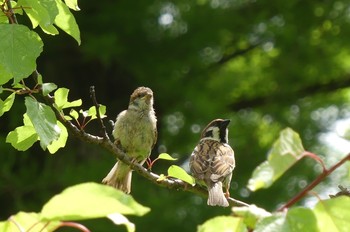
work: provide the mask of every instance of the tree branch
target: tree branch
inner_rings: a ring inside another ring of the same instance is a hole
[[[232,103],[228,107],[233,111],[237,111],[241,109],[262,106],[269,104],[273,104],[276,100],[280,101],[282,99],[287,102],[292,102],[296,99],[316,94],[325,93],[344,88],[348,88],[350,85],[350,76],[346,76],[342,79],[333,80],[327,83],[314,83],[313,85],[305,86],[293,92],[278,92],[280,91],[273,92],[269,92],[268,95],[262,96],[258,96],[251,98],[247,99],[245,96]]]
[[[100,114],[99,110],[99,106],[100,106],[97,101],[95,92],[95,88],[94,86],[90,86],[90,95],[93,101],[94,105],[96,109],[96,115],[98,120],[99,120],[103,133],[103,138],[106,140],[110,140],[110,139],[106,130],[106,128]]]
[[[191,192],[204,197],[208,196],[207,190],[203,188],[198,185],[193,186],[183,181],[178,179],[170,178],[159,180],[160,176],[148,170],[141,165],[136,162],[132,162],[127,155],[120,149],[109,139],[105,139],[101,137],[92,135],[84,131],[79,129],[73,124],[69,121],[65,119],[61,112],[58,111],[54,106],[54,100],[52,96],[48,95],[45,98],[48,104],[52,109],[55,113],[58,120],[65,125],[65,126],[71,134],[81,140],[81,141],[98,145],[102,147],[108,151],[116,157],[122,162],[128,165],[136,172],[151,182],[157,185],[171,189],[180,190]],[[242,206],[248,206],[248,204],[241,201],[229,198],[229,202],[233,205]]]
[[[230,54],[228,54],[222,57],[218,62],[213,65],[215,66],[222,65],[226,63],[232,59],[236,58],[237,57],[245,54],[252,50],[261,45],[261,42],[259,42],[255,44],[252,44],[246,48],[235,51]]]
[[[300,192],[291,199],[284,205],[277,210],[278,211],[282,211],[290,207],[300,200],[311,190],[316,186],[322,181],[335,170],[339,167],[344,163],[349,160],[350,160],[350,152],[349,154],[329,169],[324,169],[324,171],[311,183],[307,186]]]
[[[8,17],[10,25],[11,24],[18,24],[18,22],[15,14],[14,14],[11,2],[11,0],[5,0],[3,4],[1,5],[1,9],[6,16]],[[3,6],[5,6],[6,3],[7,9]]]

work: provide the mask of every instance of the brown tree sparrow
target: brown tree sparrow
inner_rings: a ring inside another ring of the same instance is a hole
[[[157,121],[153,107],[153,93],[151,89],[146,87],[139,87],[131,95],[128,109],[121,112],[117,117],[112,134],[115,139],[115,144],[121,148],[129,157],[133,162],[137,162],[142,165],[149,156],[157,138],[157,132],[156,123]],[[118,161],[103,180],[102,183],[112,186],[126,193],[130,193],[131,189],[132,169],[127,165],[119,161]]]
[[[235,167],[235,163],[234,152],[228,143],[228,131],[227,127],[231,120],[215,119],[206,126],[201,135],[200,143],[195,148],[190,158],[190,168],[194,177],[201,182],[204,182],[208,189],[208,199],[207,204],[211,206],[218,206],[226,207],[230,206],[225,196],[229,197],[229,189],[233,170]],[[226,191],[225,195],[223,191],[223,183]]]

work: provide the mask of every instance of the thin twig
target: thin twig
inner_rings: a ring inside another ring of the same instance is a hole
[[[282,211],[290,207],[303,198],[305,195],[322,181],[335,170],[339,167],[344,163],[349,160],[350,160],[350,153],[329,169],[325,169],[316,179],[307,186],[300,192],[292,198],[284,205],[277,210],[278,211]]]
[[[94,86],[90,86],[90,97],[92,98],[94,106],[95,106],[96,110],[96,114],[97,118],[99,121],[100,122],[103,133],[103,138],[106,140],[110,140],[108,134],[106,130],[106,128],[100,114],[99,108],[100,106],[97,101],[95,92],[95,88]]]

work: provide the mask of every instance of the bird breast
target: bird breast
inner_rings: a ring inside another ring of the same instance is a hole
[[[153,146],[155,142],[156,118],[154,112],[155,111],[141,112],[127,110],[122,112],[118,115],[114,130],[113,131],[113,135],[116,140],[119,140],[122,147],[129,155],[136,158],[140,155],[140,159],[143,159],[149,155]]]
[[[220,181],[232,173],[235,165],[234,153],[232,149],[228,144],[224,144],[214,140],[201,140],[201,141],[194,150],[191,156],[190,160],[190,164],[191,170],[193,174],[197,179],[206,180],[211,180],[214,182]]]

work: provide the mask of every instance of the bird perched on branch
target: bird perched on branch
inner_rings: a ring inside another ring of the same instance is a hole
[[[231,120],[215,119],[206,126],[201,135],[201,139],[191,155],[190,160],[190,168],[192,173],[196,180],[205,184],[208,190],[208,199],[207,204],[211,206],[217,206],[228,207],[229,205],[227,198],[229,195],[229,189],[233,170],[235,167],[235,163],[234,152],[228,143],[228,131],[227,127]],[[223,192],[223,185],[224,185],[226,192]]]
[[[131,95],[128,109],[121,112],[117,117],[112,134],[115,139],[114,143],[122,149],[133,162],[137,162],[142,165],[150,155],[152,149],[157,139],[157,132],[156,123],[157,121],[153,107],[153,93],[151,89],[146,87],[139,87]],[[102,183],[112,186],[126,193],[130,193],[131,189],[132,170],[129,166],[122,162],[118,161],[103,180]]]

